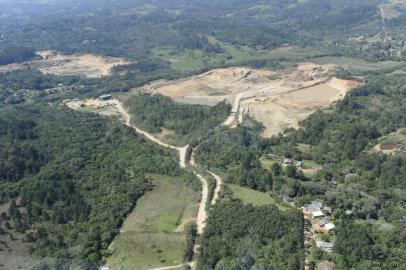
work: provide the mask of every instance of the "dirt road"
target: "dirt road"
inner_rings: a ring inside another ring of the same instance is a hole
[[[163,142],[155,137],[151,134],[137,127],[131,123],[131,117],[130,115],[119,100],[113,100],[112,103],[115,107],[118,113],[122,115],[124,119],[124,123],[128,126],[132,128],[138,133],[144,136],[151,141],[161,146],[168,148],[177,150],[179,153],[179,163],[180,167],[185,168],[187,164],[186,156],[189,145],[182,147],[176,147]],[[208,183],[206,179],[200,174],[193,170],[193,173],[197,176],[200,181],[202,185],[202,195],[200,203],[196,220],[197,232],[199,235],[203,233],[207,216],[206,206],[208,198]],[[216,185],[211,203],[212,205],[215,204],[219,196],[219,192],[221,191],[221,186],[222,182],[221,178],[213,173],[208,171],[208,173],[214,177],[216,181]],[[183,264],[171,266],[155,268],[150,270],[164,270],[175,269],[180,268]],[[189,162],[192,166],[196,166],[195,165],[193,154]],[[195,260],[187,264],[193,268],[195,264]]]
[[[120,101],[116,100],[115,101],[115,106],[120,114],[123,115],[125,124],[128,126],[133,128],[137,133],[141,134],[151,141],[161,146],[177,150],[179,153],[179,164],[181,168],[185,168],[186,166],[186,155],[189,145],[187,145],[183,147],[176,147],[163,142],[158,139],[151,134],[131,124],[131,119],[129,113],[125,110]]]
[[[211,205],[214,205],[218,199],[219,198],[219,194],[221,190],[222,184],[222,179],[217,175],[209,171],[207,172],[214,177],[216,181],[216,186],[213,193],[213,197],[211,203]]]
[[[180,167],[185,168],[187,164],[186,156],[189,145],[182,147],[176,147],[163,142],[158,139],[151,134],[137,127],[131,123],[131,117],[119,100],[114,100],[115,107],[116,107],[118,112],[124,117],[124,123],[128,126],[132,127],[137,133],[141,134],[151,141],[161,146],[177,150],[179,153],[179,163]],[[202,233],[204,229],[207,216],[206,206],[208,198],[208,183],[206,179],[201,175],[194,171],[194,173],[198,178],[202,185],[202,195],[197,217],[196,222],[198,234]],[[214,204],[218,197],[218,193],[220,192],[222,182],[220,177],[210,172],[209,172],[216,180],[216,187],[214,192],[213,199],[211,203]]]
[[[201,201],[199,205],[198,213],[196,221],[197,228],[197,232],[198,234],[202,234],[205,226],[205,222],[207,217],[206,206],[208,198],[208,184],[206,179],[199,174],[195,172],[194,172],[201,182],[202,186],[202,194]]]

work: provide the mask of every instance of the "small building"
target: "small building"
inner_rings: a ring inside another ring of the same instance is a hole
[[[346,210],[345,213],[347,215],[352,215],[353,213],[353,211],[351,210]]]
[[[321,270],[334,270],[334,263],[333,263],[329,261],[324,261],[320,263],[319,262],[318,269]]]
[[[329,232],[335,229],[336,226],[332,223],[328,223],[324,225],[326,232]]]
[[[283,163],[285,165],[292,165],[292,161],[293,163],[292,159],[286,158],[284,158]]]
[[[316,218],[323,217],[324,215],[324,213],[322,211],[318,210],[319,211],[315,211],[311,212],[311,216],[314,218]]]
[[[319,241],[316,241],[316,246],[320,249],[324,251],[331,252],[334,246],[334,244],[333,243],[321,241],[317,240]]]
[[[322,203],[317,201],[313,201],[302,209],[304,214],[309,216],[309,215],[313,218],[319,217],[323,217],[324,215],[322,211],[321,212]]]
[[[98,98],[105,101],[110,100],[112,99],[112,95],[108,94],[103,94],[105,95],[102,95]]]

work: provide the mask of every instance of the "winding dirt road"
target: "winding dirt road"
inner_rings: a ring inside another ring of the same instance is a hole
[[[137,133],[141,134],[148,139],[153,142],[156,143],[161,146],[168,148],[177,150],[179,153],[179,164],[181,168],[185,168],[187,164],[186,163],[186,155],[189,145],[187,145],[183,147],[176,147],[163,142],[158,139],[151,134],[131,124],[131,117],[127,111],[125,110],[120,101],[114,99],[114,103],[117,110],[124,118],[124,123],[128,126],[134,129]]]
[[[119,100],[114,100],[110,103],[114,105],[118,113],[123,116],[125,125],[126,125],[132,128],[138,133],[142,135],[151,141],[159,145],[167,148],[174,149],[179,153],[179,164],[181,168],[186,168],[188,162],[187,159],[187,152],[189,145],[182,147],[177,147],[163,142],[155,137],[151,134],[144,130],[137,127],[131,123],[131,117],[130,115]],[[197,177],[200,181],[202,185],[202,195],[200,203],[196,220],[197,232],[199,235],[203,233],[205,227],[205,223],[207,216],[207,211],[206,207],[209,194],[208,183],[206,179],[201,175],[194,170],[193,172]],[[216,186],[214,192],[213,197],[210,203],[214,205],[218,199],[221,188],[222,181],[220,177],[211,172],[206,171],[215,178],[216,182]],[[179,265],[155,268],[149,270],[167,270],[179,268],[185,264],[179,264]],[[194,167],[196,166],[192,153],[189,163]],[[195,264],[195,260],[187,264],[193,268]],[[195,249],[196,250],[198,246],[196,244]],[[236,103],[239,104],[239,101]]]
[[[151,141],[161,146],[168,148],[177,150],[179,153],[179,164],[181,168],[185,168],[187,165],[187,158],[186,156],[189,145],[182,147],[176,147],[163,142],[155,137],[151,134],[137,127],[131,123],[131,117],[130,115],[119,100],[114,100],[113,103],[118,111],[124,118],[124,123],[128,126],[134,129],[137,133],[141,134]],[[197,172],[193,171],[200,181],[202,185],[202,195],[200,203],[196,220],[197,230],[198,234],[201,234],[203,232],[205,225],[205,221],[207,217],[207,213],[206,206],[208,198],[208,183],[206,179],[201,175]],[[219,193],[221,190],[221,186],[222,182],[220,177],[214,174],[215,173],[207,172],[214,177],[216,181],[216,185],[211,203],[213,205],[219,197]],[[195,163],[193,157],[191,157],[191,165],[195,166]]]

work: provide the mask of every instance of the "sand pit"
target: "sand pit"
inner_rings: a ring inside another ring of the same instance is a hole
[[[39,70],[44,74],[51,74],[65,76],[69,75],[84,76],[90,78],[102,78],[100,77],[111,75],[112,68],[119,65],[127,65],[131,63],[121,58],[109,57],[102,56],[91,54],[83,54],[65,55],[55,51],[49,50],[47,51],[41,51],[36,53],[39,59],[31,61],[24,62],[20,64],[13,64],[0,66],[0,72],[6,72],[28,68],[35,68]]]
[[[244,100],[241,105],[242,110],[248,113],[256,119],[264,124],[265,128],[263,135],[265,137],[269,137],[277,134],[285,129],[290,127],[297,128],[299,122],[307,117],[319,108],[325,107],[343,98],[347,92],[360,85],[359,82],[340,80],[335,77],[325,82],[317,84],[313,86],[291,91],[287,93],[283,93],[267,99],[252,99]]]
[[[206,104],[213,105],[225,99],[232,101],[235,94],[247,91],[254,91],[265,87],[271,83],[270,76],[275,75],[274,72],[266,70],[255,70],[243,67],[235,67],[233,68],[217,69],[195,76],[175,81],[158,81],[144,86],[142,90],[149,92],[162,94],[170,97],[177,101],[194,104]]]
[[[317,65],[313,63],[302,63],[296,67],[275,71],[253,69],[245,67],[240,67],[217,69],[195,76],[175,81],[156,81],[144,86],[142,90],[153,93],[159,93],[170,97],[175,101],[184,103],[213,105],[222,100],[228,100],[233,106],[231,115],[222,125],[233,127],[242,122],[243,114],[248,113],[266,126],[263,137],[269,137],[278,133],[289,127],[297,127],[299,122],[319,108],[327,106],[343,98],[347,92],[360,85],[360,82],[341,80],[331,76],[331,71],[335,66],[330,64],[322,65]]]
[[[117,100],[111,100],[91,99],[88,99],[84,100],[68,100],[64,101],[64,104],[68,107],[74,110],[80,111],[84,111],[97,113],[101,115],[110,116],[119,116],[120,114],[116,108],[117,104]]]

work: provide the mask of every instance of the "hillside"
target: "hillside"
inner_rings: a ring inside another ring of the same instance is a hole
[[[102,0],[0,0],[0,269],[157,270],[175,269],[184,270],[304,270],[327,269],[406,270],[406,181],[406,6],[402,0]]]

